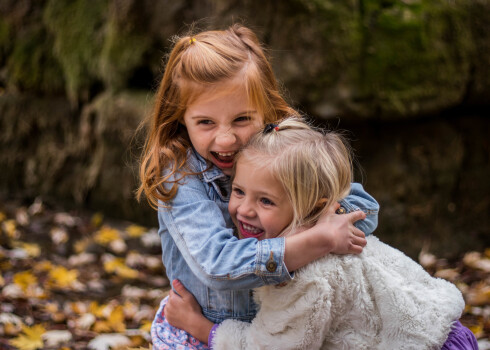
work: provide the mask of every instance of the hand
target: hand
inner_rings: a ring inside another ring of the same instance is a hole
[[[354,226],[355,221],[366,219],[366,214],[362,211],[355,211],[351,213],[342,215],[336,214],[336,210],[340,207],[340,204],[335,203],[321,216],[315,226],[321,228],[321,232],[325,232],[329,237],[328,237],[332,246],[331,253],[342,254],[358,254],[362,252],[363,248],[367,243],[364,233]]]
[[[171,283],[176,292],[170,289],[168,301],[164,309],[164,313],[167,320],[172,326],[179,328],[187,332],[202,342],[207,343],[210,330],[214,324],[210,321],[206,319],[202,313],[201,308],[194,296],[184,287],[180,281],[175,280]]]

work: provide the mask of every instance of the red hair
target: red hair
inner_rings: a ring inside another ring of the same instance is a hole
[[[273,71],[255,34],[249,29],[240,25],[234,25],[224,31],[205,31],[192,36],[184,36],[177,40],[169,56],[163,77],[159,86],[153,111],[149,121],[149,131],[141,158],[140,173],[141,183],[136,194],[139,200],[144,192],[151,206],[157,209],[158,201],[167,202],[174,198],[178,187],[178,181],[191,172],[185,167],[187,152],[191,145],[186,129],[181,123],[187,107],[203,90],[211,88],[218,89],[222,83],[238,78],[244,83],[250,103],[264,119],[265,123],[273,122],[296,113],[285,101],[280,94]],[[163,174],[163,169],[171,169]]]

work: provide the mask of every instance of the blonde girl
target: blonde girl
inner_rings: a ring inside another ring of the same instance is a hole
[[[281,97],[270,65],[254,33],[246,27],[235,25],[224,31],[207,31],[177,39],[168,59],[163,77],[159,87],[140,168],[141,185],[138,192],[138,198],[144,194],[152,206],[158,210],[159,234],[161,238],[163,260],[169,280],[179,279],[195,296],[206,318],[217,323],[229,318],[250,322],[257,311],[249,289],[269,284],[276,284],[291,280],[290,272],[326,254],[360,253],[366,242],[364,236],[376,228],[378,203],[357,184],[353,184],[351,193],[342,201],[340,210],[349,214],[343,215],[326,214],[302,235],[264,240],[238,240],[233,234],[233,224],[227,209],[230,192],[230,175],[238,152],[263,125],[295,113]],[[157,349],[179,346],[186,348],[205,348],[205,346],[187,334],[170,327],[164,316],[165,298],[153,322],[152,333],[153,346]],[[260,233],[249,227],[251,236]]]
[[[167,316],[170,323],[188,330],[192,334],[204,340],[211,334],[209,342],[213,349],[395,349],[477,349],[476,339],[469,330],[461,325],[458,320],[464,307],[462,295],[454,285],[444,280],[431,277],[416,263],[399,251],[382,243],[375,236],[369,236],[367,245],[360,255],[329,255],[309,264],[296,272],[295,278],[286,284],[262,287],[255,290],[255,298],[261,308],[252,323],[228,320],[219,325],[212,325],[200,312],[191,295],[177,282],[173,282],[180,297],[172,291],[167,306]],[[324,134],[314,130],[301,120],[288,119],[275,126],[268,126],[263,133],[254,136],[236,160],[229,210],[241,238],[245,237],[243,227],[252,227],[263,232],[257,239],[266,239],[297,233],[298,229],[310,227],[336,202],[349,193],[352,175],[350,153],[340,137],[332,132]]]

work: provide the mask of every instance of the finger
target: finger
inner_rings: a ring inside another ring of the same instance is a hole
[[[352,234],[356,237],[358,237],[365,238],[365,234],[364,232],[353,225],[352,224],[351,230]]]
[[[367,245],[367,240],[365,238],[361,237],[354,237],[352,243],[357,246],[364,247]]]
[[[362,253],[363,249],[363,247],[356,245],[351,245],[349,249],[349,252],[353,254],[358,254]]]
[[[357,211],[352,212],[346,215],[349,217],[349,221],[352,223],[354,223],[357,221],[362,220],[366,218],[366,214],[362,211],[361,210],[357,210]]]
[[[173,280],[172,285],[178,295],[179,295],[183,298],[185,298],[191,295],[188,291],[180,281],[176,279],[177,280]]]

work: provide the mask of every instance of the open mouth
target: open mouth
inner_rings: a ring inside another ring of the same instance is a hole
[[[236,151],[230,152],[213,152],[212,150],[211,154],[215,160],[216,161],[212,163],[214,163],[220,168],[229,168],[233,167],[234,160],[235,156],[237,153]]]
[[[257,238],[263,235],[265,231],[254,226],[247,224],[243,222],[239,221],[239,226],[240,234],[245,238]]]

